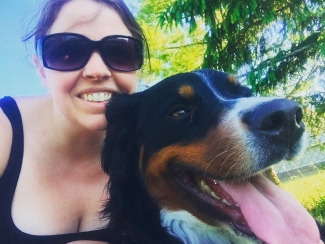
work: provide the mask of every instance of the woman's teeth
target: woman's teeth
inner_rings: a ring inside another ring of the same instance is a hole
[[[98,102],[102,102],[107,101],[111,98],[111,94],[103,92],[98,92],[100,93],[83,94],[82,97],[83,99],[87,101]]]

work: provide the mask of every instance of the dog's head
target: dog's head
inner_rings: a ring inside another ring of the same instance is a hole
[[[112,220],[112,225],[129,225],[133,220],[138,228],[152,216],[156,218],[160,208],[164,211],[165,225],[170,230],[168,222],[173,213],[188,213],[205,226],[215,226],[217,231],[221,228],[220,238],[231,239],[231,235],[237,235],[249,240],[260,239],[271,243],[274,233],[265,228],[287,228],[288,222],[292,220],[294,214],[283,207],[289,204],[300,214],[303,210],[280,190],[258,173],[284,159],[291,159],[297,156],[303,147],[304,127],[302,120],[302,108],[295,102],[284,99],[253,97],[249,89],[240,85],[233,76],[212,70],[201,70],[195,72],[179,74],[165,79],[152,87],[142,92],[130,95],[118,95],[109,103],[106,114],[108,126],[102,157],[103,168],[111,176],[110,185],[111,199],[107,205],[106,212]],[[302,219],[308,215],[304,213]]]

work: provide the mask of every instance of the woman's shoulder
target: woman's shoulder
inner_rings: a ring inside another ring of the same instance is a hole
[[[30,131],[30,129],[41,126],[43,124],[44,120],[46,120],[52,107],[52,100],[50,95],[41,95],[43,96],[23,97],[19,97],[15,98],[16,101],[21,114],[24,130],[24,135]]]
[[[46,110],[46,106],[50,103],[51,99],[47,94],[42,96],[28,97],[15,97],[14,99],[17,104],[22,117],[23,122],[24,126],[24,131],[27,129],[29,124],[35,123],[35,119],[42,117],[41,114]],[[8,118],[5,114],[1,108],[0,109],[0,153],[1,151],[0,158],[0,178],[3,173],[6,167],[8,162],[11,149],[12,139],[13,134],[11,124]]]
[[[25,112],[31,113],[38,112],[47,108],[48,110],[48,107],[47,107],[52,100],[49,94],[45,95],[28,97],[16,97],[14,98],[18,106],[21,113],[27,113]]]

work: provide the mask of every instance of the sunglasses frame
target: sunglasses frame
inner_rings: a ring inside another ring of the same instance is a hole
[[[58,33],[43,36],[37,41],[36,46],[36,52],[40,60],[44,67],[52,70],[61,71],[74,71],[78,70],[82,68],[87,64],[89,60],[91,55],[94,51],[98,51],[102,59],[107,66],[112,69],[118,71],[129,72],[138,70],[142,67],[144,58],[143,51],[143,46],[142,42],[138,39],[130,36],[118,35],[113,35],[107,36],[98,41],[94,41],[81,34],[66,32]],[[46,40],[56,36],[73,36],[81,38],[87,42],[90,48],[90,50],[84,63],[76,68],[70,69],[57,69],[49,66],[44,56],[44,52],[43,48]],[[140,62],[137,68],[127,70],[119,69],[114,67],[105,59],[104,54],[103,45],[106,39],[117,39],[120,38],[129,39],[139,44],[141,49]]]

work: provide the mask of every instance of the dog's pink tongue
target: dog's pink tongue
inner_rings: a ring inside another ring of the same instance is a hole
[[[314,220],[302,206],[292,195],[279,188],[263,176],[258,176],[248,182],[242,182],[221,183],[223,187],[239,205],[244,216],[249,226],[257,237],[269,244],[299,243],[304,244],[320,244],[320,235],[316,224]]]

